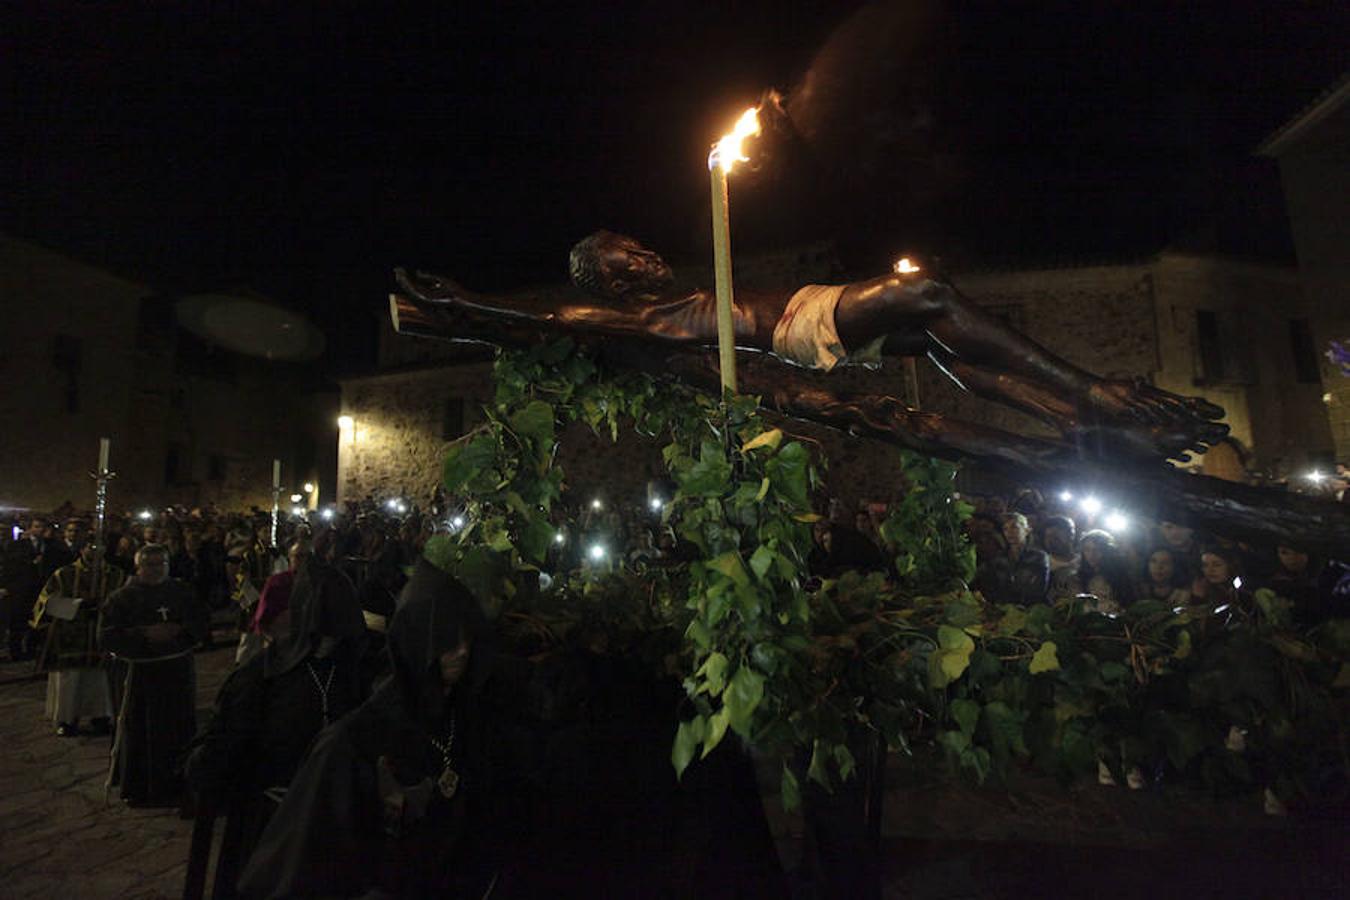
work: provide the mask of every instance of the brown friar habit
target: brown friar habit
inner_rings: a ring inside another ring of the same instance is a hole
[[[181,757],[195,732],[195,674],[192,649],[208,635],[209,612],[186,583],[171,579],[153,585],[135,579],[109,597],[103,609],[100,636],[104,650],[114,655],[113,683],[119,694],[116,751],[111,782],[120,785],[122,799],[135,806],[171,806],[179,803],[182,794]],[[145,632],[146,627],[164,622],[182,625],[182,632],[168,641],[152,641]]]

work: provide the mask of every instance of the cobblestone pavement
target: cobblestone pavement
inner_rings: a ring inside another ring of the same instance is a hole
[[[106,736],[56,737],[53,724],[44,717],[45,678],[30,678],[32,663],[0,663],[0,896],[13,900],[32,897],[70,898],[175,898],[181,896],[192,822],[180,820],[175,810],[132,810],[119,803],[115,789],[105,805],[104,784],[108,769],[110,742]],[[199,710],[209,707],[232,662],[233,648],[225,647],[196,654]]]
[[[1280,896],[1350,896],[1350,817],[1342,804],[1316,818],[1275,819],[1262,815],[1257,797],[1221,805],[1185,792],[1136,792],[1090,785],[1067,792],[1056,784],[1026,783],[1009,792],[963,786],[943,777],[940,762],[891,758],[882,841],[885,898],[1145,897],[1154,896],[1220,897],[1226,900]],[[191,826],[172,810],[129,810],[113,797],[103,802],[110,742],[106,737],[58,738],[43,714],[45,679],[30,678],[31,664],[0,661],[0,898],[178,898],[182,892]],[[786,870],[796,869],[803,821],[777,808],[776,776],[764,788],[765,803]],[[232,647],[197,654],[199,716],[209,707],[232,662]]]

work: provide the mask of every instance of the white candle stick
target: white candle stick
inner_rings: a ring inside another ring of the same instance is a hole
[[[741,146],[744,139],[760,132],[756,109],[750,109],[743,114],[730,134],[723,137],[713,148],[708,157],[711,189],[715,287],[716,295],[720,378],[724,390],[736,391],[736,367],[734,321],[734,303],[729,232],[729,209],[727,175],[734,163],[748,159],[742,155]]]

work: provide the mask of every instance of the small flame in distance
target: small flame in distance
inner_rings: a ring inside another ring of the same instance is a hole
[[[903,257],[894,264],[894,271],[899,274],[912,274],[920,271],[920,267],[915,264],[907,257]]]

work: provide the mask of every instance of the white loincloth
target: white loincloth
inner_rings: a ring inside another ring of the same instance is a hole
[[[82,718],[108,718],[112,716],[112,706],[107,674],[100,668],[74,668],[52,671],[48,676],[45,713],[53,721],[60,723],[73,723]]]
[[[853,354],[845,349],[835,326],[835,310],[846,285],[805,285],[793,295],[775,327],[773,335],[773,352],[782,359],[805,367],[828,371],[841,364],[855,364],[874,365],[880,362],[880,349],[885,337],[881,335]]]

